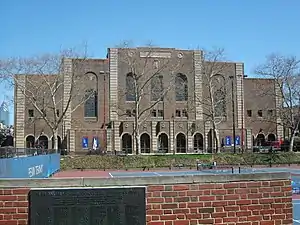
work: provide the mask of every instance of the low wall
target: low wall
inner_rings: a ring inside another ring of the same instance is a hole
[[[47,155],[28,156],[23,157],[5,158],[0,158],[0,178],[46,178],[50,176],[56,172],[60,169],[60,154],[49,154]]]
[[[126,178],[85,178],[63,179],[58,178],[48,179],[0,180],[0,224],[11,225],[27,225],[28,211],[28,194],[31,188],[94,187],[121,186],[146,186],[146,209],[147,225],[185,225],[208,224],[220,225],[225,224],[261,225],[274,224],[293,224],[292,217],[292,193],[290,175],[289,173],[271,173],[266,174],[246,174],[224,175],[206,175],[174,177],[148,177]]]

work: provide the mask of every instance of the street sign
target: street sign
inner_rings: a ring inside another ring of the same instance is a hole
[[[88,148],[88,137],[83,137],[82,140],[82,148]]]
[[[236,145],[240,145],[240,136],[236,136],[235,139],[235,143]]]
[[[225,141],[225,145],[227,146],[231,146],[231,136],[226,136]]]

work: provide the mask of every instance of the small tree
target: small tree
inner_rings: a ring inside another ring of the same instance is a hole
[[[58,130],[63,121],[66,118],[68,110],[71,114],[74,111],[94,94],[91,92],[88,96],[85,91],[84,80],[85,78],[76,72],[85,60],[87,55],[86,52],[86,47],[83,52],[77,51],[74,49],[69,49],[58,52],[60,53],[45,54],[29,57],[14,57],[0,60],[0,77],[2,78],[23,95],[26,103],[31,105],[39,115],[31,118],[43,120],[51,130],[53,135],[53,144],[55,149],[58,149]],[[65,62],[68,60],[69,64],[68,67]],[[20,102],[15,102],[15,104],[20,104]]]
[[[196,105],[201,104],[203,108],[203,113],[206,118],[206,121],[210,122],[212,126],[211,133],[211,137],[212,143],[216,144],[216,152],[220,151],[218,150],[219,142],[216,134],[219,124],[223,121],[226,116],[226,104],[227,106],[226,97],[226,86],[227,80],[224,75],[229,69],[229,65],[225,59],[224,49],[214,49],[210,51],[203,50],[202,72],[197,79],[202,79],[203,84],[205,84],[204,88],[205,96],[199,96],[195,96]]]
[[[276,105],[276,114],[274,117],[268,118],[268,121],[284,127],[290,130],[290,143],[289,150],[292,151],[296,134],[299,128],[300,116],[300,66],[300,61],[294,56],[285,56],[277,54],[272,54],[266,57],[266,61],[255,69],[256,74],[267,78],[271,78],[274,82],[275,86],[275,93],[273,90],[269,90],[263,91],[262,95],[270,95],[280,103]]]
[[[143,49],[143,56],[140,55],[139,51],[135,51],[135,49],[129,47],[127,43],[124,43],[120,49],[122,53],[121,60],[122,64],[126,67],[128,72],[126,78],[126,88],[119,90],[119,101],[124,101],[124,96],[128,102],[129,101],[133,103],[133,110],[130,116],[134,117],[133,135],[135,142],[135,150],[136,154],[140,154],[140,127],[145,121],[151,117],[151,113],[155,106],[161,102],[167,101],[167,94],[174,86],[175,74],[181,65],[179,59],[177,60],[167,57],[155,57],[155,48],[150,45]],[[121,103],[117,107],[120,115],[128,115],[128,113]],[[169,77],[164,77],[165,72],[172,75]]]

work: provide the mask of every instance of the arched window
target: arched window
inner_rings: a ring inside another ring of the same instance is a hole
[[[226,97],[225,78],[221,75],[216,75],[213,79],[213,85],[212,85],[214,108],[215,115],[213,116],[220,117],[225,117],[226,115]]]
[[[98,115],[98,96],[97,91],[94,90],[94,89],[90,89],[86,91],[85,96],[86,100],[84,106],[84,117],[97,117]]]
[[[175,97],[176,101],[187,101],[188,99],[188,81],[186,75],[179,73],[181,74],[177,74],[175,78]]]
[[[151,101],[155,101],[162,100],[163,96],[163,76],[161,75],[157,75],[153,77],[152,76],[151,83]]]
[[[128,73],[126,76],[126,101],[135,101],[136,97],[135,99],[135,81],[132,73]]]

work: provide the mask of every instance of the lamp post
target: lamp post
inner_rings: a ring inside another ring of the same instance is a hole
[[[235,125],[235,108],[234,91],[234,76],[229,76],[230,80],[231,78],[231,83],[232,105],[232,127],[233,143],[233,151],[235,155],[236,152],[236,145],[235,138],[236,134]]]

